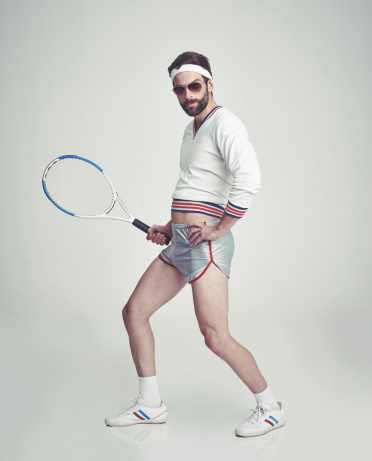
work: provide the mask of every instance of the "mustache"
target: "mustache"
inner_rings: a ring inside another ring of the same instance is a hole
[[[199,101],[196,100],[188,100],[186,101],[181,105],[185,106],[191,103],[195,103]]]

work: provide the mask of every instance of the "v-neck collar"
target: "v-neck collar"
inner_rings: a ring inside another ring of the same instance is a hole
[[[194,140],[195,136],[206,120],[210,118],[218,109],[222,107],[223,106],[216,106],[208,113],[202,122],[197,130],[196,129],[196,119],[194,119],[193,128],[193,138]]]

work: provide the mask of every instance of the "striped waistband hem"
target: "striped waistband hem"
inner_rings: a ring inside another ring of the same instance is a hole
[[[203,221],[199,221],[200,224],[204,224],[210,226],[217,226],[220,222],[221,220],[219,219],[215,219],[217,220]],[[177,228],[183,228],[187,226],[187,224],[181,224],[173,223],[172,221],[172,229]]]
[[[203,214],[214,217],[218,218],[222,218],[224,213],[230,216],[237,218],[243,217],[247,209],[233,205],[231,202],[228,202],[225,208],[223,206],[209,202],[198,201],[194,201],[178,199],[173,199],[172,204],[171,211],[177,212],[190,213],[196,213]]]

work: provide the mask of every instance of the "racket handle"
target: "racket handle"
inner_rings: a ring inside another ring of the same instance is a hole
[[[149,226],[137,219],[134,219],[134,220],[132,223],[134,226],[146,233],[148,233],[148,229],[151,227]],[[168,245],[170,243],[171,239],[169,236],[166,236],[166,245]],[[158,233],[156,230],[154,233]]]

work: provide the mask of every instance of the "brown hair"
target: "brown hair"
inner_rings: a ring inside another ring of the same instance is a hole
[[[173,69],[178,69],[184,64],[193,64],[201,66],[205,69],[213,76],[209,62],[208,58],[203,55],[196,52],[189,51],[191,52],[185,52],[178,56],[168,68],[169,76],[170,76]]]

